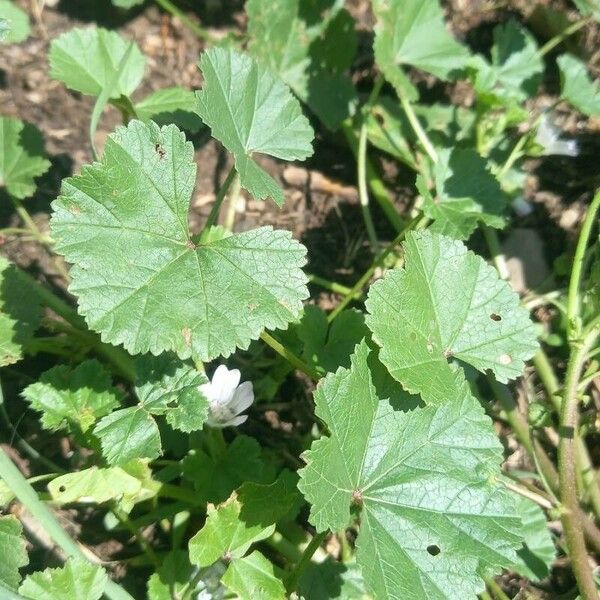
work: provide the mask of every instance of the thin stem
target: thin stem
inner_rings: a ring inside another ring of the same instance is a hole
[[[362,290],[366,285],[375,271],[395,249],[398,244],[402,241],[410,230],[417,227],[422,222],[422,218],[417,216],[410,222],[405,227],[388,246],[373,261],[371,265],[353,286],[349,292],[328,316],[328,321],[331,322],[339,315]]]
[[[547,54],[563,41],[578,31],[592,21],[593,17],[589,16],[575,22],[566,28],[561,32],[546,42],[543,46],[538,49],[537,54],[540,58]]]
[[[31,231],[29,229],[14,227],[6,227],[8,228],[4,228],[0,229],[0,235],[31,235]]]
[[[0,447],[0,477],[43,528],[57,545],[61,547],[68,556],[89,561],[86,555],[75,541],[64,531],[47,505],[42,502],[35,491],[7,455],[4,449]],[[129,593],[112,580],[108,580],[104,594],[111,600],[133,600]]]
[[[115,516],[120,522],[135,538],[140,548],[147,558],[150,563],[156,568],[160,567],[160,562],[148,540],[146,539],[138,528],[134,526],[127,513],[124,511],[115,503],[111,510]]]
[[[484,237],[489,248],[493,263],[496,268],[501,279],[506,280],[509,278],[509,273],[505,257],[501,249],[498,236],[496,230],[495,230],[487,225],[482,223],[481,226]]]
[[[194,33],[200,39],[212,45],[216,43],[215,38],[205,29],[190,19],[185,13],[169,0],[155,0],[161,7],[172,15],[176,17]]]
[[[560,384],[549,359],[543,348],[540,347],[534,356],[533,361],[535,368],[546,391],[546,393],[551,403],[557,412],[560,412],[561,403],[558,393],[560,388]]]
[[[358,151],[357,170],[358,186],[361,209],[372,251],[376,253],[379,245],[369,205],[369,196],[368,192],[366,168],[367,144],[367,125],[366,120],[363,116],[363,121],[360,129]]]
[[[345,295],[351,294],[352,292],[351,288],[348,287],[333,281],[331,281],[317,275],[309,273],[306,274],[310,282],[323,288],[338,294]],[[359,298],[361,294],[355,294],[355,298]]]
[[[600,207],[600,191],[597,191],[587,212],[579,237],[577,245],[568,289],[567,306],[567,337],[571,339],[579,335],[580,331],[579,315],[580,309],[580,290],[586,250],[591,232],[595,221],[595,216]]]
[[[502,180],[514,164],[522,155],[522,150],[528,138],[528,135],[522,135],[516,143],[509,155],[507,159],[498,173],[496,177],[500,180]]]
[[[589,562],[579,515],[579,507],[577,495],[577,475],[575,455],[575,441],[579,418],[578,403],[578,385],[587,357],[587,352],[595,342],[600,332],[592,331],[582,343],[574,344],[568,364],[563,398],[560,416],[560,440],[558,450],[559,490],[563,509],[561,517],[572,566],[581,596],[585,600],[598,600],[598,595]]]
[[[486,577],[485,580],[486,585],[492,596],[496,600],[510,600],[510,598],[506,595],[502,589],[495,580],[491,577]]]
[[[433,163],[437,163],[438,159],[437,153],[434,147],[422,126],[409,100],[405,94],[399,94],[399,98],[403,109],[412,128]]]
[[[231,192],[229,195],[228,205],[224,225],[225,229],[232,231],[234,226],[237,206],[241,190],[241,181],[239,175],[237,172],[235,178],[231,186]]]
[[[300,560],[293,571],[291,573],[286,582],[286,588],[289,594],[290,593],[296,590],[300,579],[304,571],[311,561],[313,555],[323,542],[329,532],[325,531],[324,532],[318,533],[314,536],[304,551]]]
[[[227,192],[233,181],[236,175],[236,170],[234,165],[230,170],[216,197],[204,227],[205,231],[216,224],[221,206],[227,194]]]
[[[314,381],[318,381],[322,376],[312,367],[307,364],[289,350],[282,344],[265,331],[263,331],[259,337],[278,354],[288,361],[293,366],[304,373]]]

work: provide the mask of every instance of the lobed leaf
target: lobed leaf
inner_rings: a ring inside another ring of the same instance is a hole
[[[233,559],[222,579],[223,584],[236,594],[240,600],[285,600],[286,596],[285,589],[282,581],[275,573],[275,566],[257,550],[245,557]]]
[[[43,373],[38,382],[32,384],[23,390],[22,395],[30,403],[32,408],[41,412],[41,423],[44,428],[54,431],[62,428],[72,431],[80,430],[85,433],[100,418],[108,414],[119,404],[120,394],[112,385],[110,373],[96,359],[83,362],[73,368],[63,365],[58,365]]]
[[[445,403],[462,377],[448,359],[457,359],[471,365],[480,371],[491,370],[499,381],[505,382],[520,375],[525,361],[533,355],[537,347],[535,330],[527,311],[519,305],[519,298],[484,260],[470,251],[460,242],[438,234],[425,231],[408,234],[405,245],[405,268],[388,271],[384,278],[371,286],[366,304],[369,313],[366,319],[375,341],[381,347],[380,358],[389,371],[409,392],[421,394],[426,403]]]
[[[33,296],[30,289],[24,285],[18,274],[17,268],[0,255],[0,366],[6,366],[17,362],[22,358],[24,346],[31,340],[35,331],[39,325],[41,310],[37,297]]]
[[[514,564],[520,540],[520,519],[515,515],[512,497],[495,479],[500,476],[502,450],[492,424],[464,381],[453,388],[444,405],[408,409],[380,394],[371,376],[370,349],[363,341],[356,349],[350,369],[341,369],[321,380],[315,393],[316,413],[326,424],[330,434],[316,441],[304,456],[307,466],[300,471],[300,489],[311,506],[310,520],[319,531],[347,527],[352,504],[362,513],[357,545],[357,560],[367,584],[376,597],[403,600],[472,598],[485,587],[479,578]]]
[[[305,249],[286,232],[265,227],[223,238],[193,242],[189,231],[187,217],[196,172],[192,146],[175,126],[159,127],[151,122],[132,121],[127,127],[122,127],[109,137],[102,162],[84,168],[82,174],[64,181],[62,194],[53,204],[51,227],[57,251],[73,264],[71,291],[78,297],[79,309],[92,330],[98,331],[104,341],[123,345],[131,353],[159,353],[172,350],[182,358],[193,356],[204,361],[231,354],[236,347],[245,348],[265,329],[284,328],[299,316],[303,299],[307,296],[306,279],[300,268],[305,262]]]
[[[372,600],[372,596],[368,592],[359,567],[355,562],[341,564],[329,557],[325,561],[318,563],[310,563],[300,579],[298,589],[301,597],[313,600]]]
[[[29,561],[25,546],[25,541],[22,535],[22,526],[19,520],[15,516],[11,515],[4,516],[0,515],[0,591],[3,585],[13,591],[17,589],[21,580],[21,576],[19,572],[20,568],[28,565]]]
[[[1,17],[0,21],[4,21],[4,25],[0,24],[0,43],[7,43],[11,44],[23,42],[29,36],[31,29],[28,15],[11,0],[0,0],[0,13]]]
[[[211,128],[212,134],[234,155],[236,169],[240,177],[241,185],[257,199],[272,198],[280,207],[284,201],[283,190],[253,159],[253,153],[265,154],[287,160],[302,160],[311,155],[314,133],[299,104],[285,85],[272,71],[248,56],[231,49],[215,47],[203,53],[199,65],[204,77],[204,86],[197,94],[197,109],[204,122]]]
[[[35,179],[47,172],[51,164],[45,155],[43,138],[38,129],[34,126],[16,119],[0,116],[0,187],[5,187],[7,192],[15,198],[22,199],[33,195],[36,189]]]
[[[200,130],[203,124],[196,112],[196,98],[194,92],[181,87],[171,87],[158,90],[150,94],[135,105],[135,113],[141,121],[153,120],[160,125],[173,123],[182,129],[192,132],[196,132]]]
[[[144,74],[145,60],[136,43],[126,41],[116,32],[95,28],[73,28],[52,41],[49,54],[50,72],[51,77],[60,81],[69,88],[87,95],[99,96],[105,88],[112,85],[118,79],[110,93],[110,98],[118,98],[122,95],[129,96],[139,85]],[[129,56],[119,75],[119,65],[130,44],[134,44]]]
[[[86,561],[79,559],[69,558],[62,568],[48,569],[28,575],[19,588],[19,594],[27,598],[34,600],[99,600],[103,594],[108,580],[107,574],[101,567],[93,565]]]

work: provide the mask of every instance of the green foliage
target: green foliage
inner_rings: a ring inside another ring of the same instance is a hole
[[[193,132],[200,130],[203,124],[201,120],[195,112],[196,104],[195,94],[191,91],[180,87],[172,87],[158,90],[148,95],[141,101],[135,104],[135,112],[139,120],[146,121],[151,119],[159,125],[173,123],[182,129]]]
[[[123,345],[131,353],[175,351],[182,359],[192,356],[205,360],[228,355],[237,347],[244,348],[266,328],[282,328],[299,316],[302,300],[307,296],[306,279],[300,268],[304,261],[305,249],[291,238],[289,233],[265,227],[196,245],[189,231],[187,216],[196,173],[192,146],[175,126],[159,127],[154,124],[133,121],[109,137],[102,162],[85,168],[81,175],[64,180],[61,197],[53,203],[52,233],[56,241],[56,250],[73,264],[71,291],[78,297],[79,309],[92,329],[100,332],[105,341]],[[163,310],[165,297],[169,303],[168,314]]]
[[[19,588],[19,594],[30,600],[99,600],[104,592],[108,578],[106,572],[101,567],[92,565],[88,562],[80,559],[69,559],[62,568],[50,569],[28,575]]]
[[[29,561],[25,547],[25,542],[22,536],[22,526],[19,520],[14,516],[11,515],[7,516],[0,516],[0,594],[1,592],[1,585],[11,590],[16,590],[21,580],[19,569],[27,565]]]
[[[6,366],[17,362],[22,358],[24,348],[31,339],[39,324],[41,310],[38,299],[33,297],[20,278],[16,268],[4,258],[0,256],[0,366]]]
[[[35,179],[45,173],[50,168],[50,163],[45,156],[43,139],[38,129],[31,125],[16,119],[0,116],[0,187],[5,187],[7,192],[15,198],[22,199],[33,195],[36,188]]]
[[[238,595],[241,600],[285,600],[286,596],[283,582],[276,576],[274,565],[257,550],[245,557],[233,559],[222,579],[223,584]]]
[[[25,40],[29,36],[31,29],[28,15],[22,10],[12,0],[0,0],[0,43],[19,43]]]
[[[582,61],[571,55],[566,54],[561,56],[556,60],[560,71],[561,89],[561,96],[567,101],[584,114],[592,116],[600,115],[600,89],[597,83],[592,82],[587,72],[586,66]]]
[[[310,519],[318,531],[347,527],[353,504],[361,513],[361,526],[357,544],[357,559],[367,583],[378,598],[448,598],[473,597],[484,587],[478,576],[508,567],[516,561],[515,551],[520,542],[520,519],[515,516],[513,499],[494,479],[499,476],[502,451],[491,422],[471,394],[465,382],[449,391],[444,405],[407,410],[379,395],[370,373],[368,347],[364,342],[358,345],[349,370],[341,369],[323,379],[315,395],[316,413],[327,425],[330,435],[317,440],[305,455],[307,465],[301,472],[300,489],[312,506]]]
[[[42,412],[41,421],[43,427],[50,430],[66,429],[72,433],[80,430],[84,433],[90,429],[98,419],[110,413],[119,403],[119,393],[113,386],[110,375],[97,360],[87,360],[72,368],[62,365],[56,366],[42,374],[39,381],[28,386],[22,393],[25,399],[30,402],[32,408]]]
[[[100,28],[76,28],[64,33],[52,42],[49,55],[51,77],[60,81],[73,90],[89,95],[98,96],[109,86],[114,86],[110,93],[110,98],[118,98],[122,95],[128,96],[137,88],[144,74],[145,60],[136,44],[123,39],[117,33]],[[120,61],[128,50],[129,44],[134,44],[130,54],[117,79]]]
[[[487,161],[470,148],[457,148],[438,152],[439,159],[434,168],[435,185],[437,194],[435,200],[427,191],[422,176],[418,176],[417,186],[424,199],[423,213],[435,221],[429,230],[457,239],[468,239],[478,225],[482,223],[500,229],[505,225],[506,197],[494,175],[489,170]]]
[[[111,0],[114,5],[120,8],[129,9],[144,2],[144,0]]]
[[[256,199],[272,198],[279,206],[285,202],[283,192],[275,180],[258,165],[252,157],[254,153],[265,154],[287,160],[303,160],[312,154],[313,130],[302,113],[300,105],[288,89],[271,70],[247,56],[230,49],[214,48],[203,53],[199,65],[204,77],[203,89],[197,93],[198,111],[203,120],[211,129],[212,133],[235,157],[235,165],[242,185]]]
[[[314,111],[328,128],[336,128],[342,120],[351,114],[356,97],[354,87],[346,72],[352,64],[357,44],[354,22],[339,0],[327,0],[316,3],[310,0],[248,0],[246,4],[250,42],[249,51],[255,58],[280,76],[296,95]]]
[[[355,562],[342,564],[330,558],[319,564],[311,563],[302,576],[299,583],[299,592],[302,597],[312,600],[371,600],[372,596],[368,593],[359,567]]]
[[[373,338],[381,347],[380,358],[389,371],[408,391],[420,394],[427,403],[441,404],[454,394],[457,385],[462,385],[462,375],[458,367],[448,361],[455,358],[482,371],[491,370],[499,381],[507,381],[521,374],[524,362],[534,354],[536,347],[535,331],[527,311],[519,305],[519,298],[485,261],[467,249],[461,242],[431,232],[419,232],[408,235],[405,244],[405,268],[390,271],[370,288],[366,305],[368,310],[367,324],[373,333]],[[397,340],[408,340],[407,344],[398,344]]]

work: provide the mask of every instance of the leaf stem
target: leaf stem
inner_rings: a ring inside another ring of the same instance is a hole
[[[235,164],[229,172],[216,197],[206,222],[203,230],[205,231],[216,224],[221,206],[227,194],[229,188],[235,179],[236,173]]]
[[[369,205],[369,196],[367,182],[366,166],[367,146],[367,129],[366,118],[364,117],[360,128],[358,149],[357,172],[358,186],[361,209],[364,221],[371,247],[373,253],[377,253],[379,245]]]
[[[491,255],[492,260],[498,272],[500,278],[507,281],[509,277],[509,273],[504,254],[501,249],[499,239],[496,230],[481,222],[481,229],[482,231]]]
[[[433,163],[437,163],[438,159],[437,153],[433,145],[422,126],[416,114],[415,113],[411,103],[407,96],[403,93],[398,93],[402,107],[413,130]]]
[[[217,40],[205,29],[190,19],[185,13],[169,0],[156,0],[157,4],[172,15],[180,20],[185,25],[200,39],[214,46]]]
[[[151,545],[138,528],[134,526],[128,514],[119,507],[117,503],[113,503],[112,511],[115,516],[120,522],[135,538],[140,548],[147,558],[149,562],[156,570],[160,566],[160,562]]]
[[[289,594],[296,590],[300,579],[304,571],[310,562],[313,555],[323,542],[328,534],[328,530],[316,534],[312,539],[305,549],[300,560],[293,571],[290,574],[286,582],[286,588]]]
[[[588,16],[573,23],[558,34],[550,39],[542,46],[538,49],[537,54],[539,57],[543,57],[566,39],[578,31],[593,20],[593,16]]]
[[[265,331],[263,331],[259,337],[278,354],[288,361],[294,367],[304,373],[314,381],[317,382],[322,376],[312,367],[303,361],[272,336]]]
[[[231,186],[231,190],[229,197],[227,211],[225,217],[224,228],[232,232],[235,222],[236,211],[241,189],[241,183],[239,175],[237,172],[235,178]]]
[[[579,335],[581,331],[579,320],[580,305],[581,301],[579,294],[586,250],[591,232],[595,221],[595,216],[600,208],[600,190],[598,190],[594,197],[586,215],[579,237],[575,253],[571,276],[568,289],[567,304],[567,337],[571,339]]]
[[[317,275],[305,272],[310,282],[323,288],[333,292],[337,294],[346,295],[351,294],[352,292],[351,288],[330,280],[321,277]],[[361,294],[355,294],[355,298],[359,298]]]
[[[75,541],[64,531],[47,505],[42,502],[35,491],[8,456],[0,446],[0,476],[19,500],[44,529],[57,545],[61,547],[68,556],[82,559],[91,562]],[[111,600],[133,600],[129,593],[115,582],[109,579],[104,593]]]
[[[594,344],[600,332],[593,329],[581,343],[573,344],[568,364],[563,398],[560,416],[560,438],[558,450],[559,489],[563,509],[561,517],[572,566],[579,590],[584,600],[598,600],[598,595],[589,562],[579,517],[579,507],[577,495],[577,478],[575,454],[575,446],[579,417],[578,404],[579,400],[578,385],[587,357],[587,352]]]
[[[494,578],[490,577],[486,577],[485,580],[486,585],[492,596],[495,600],[511,600],[504,592],[497,582],[496,582]]]

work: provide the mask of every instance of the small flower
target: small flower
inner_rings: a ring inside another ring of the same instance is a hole
[[[548,115],[544,114],[541,118],[535,138],[536,143],[543,147],[543,155],[562,155],[574,157],[579,155],[579,150],[577,140],[559,140],[561,132],[552,122]]]
[[[247,415],[240,415],[254,402],[254,394],[251,381],[240,384],[240,371],[236,369],[230,370],[224,365],[220,365],[215,371],[211,381],[200,386],[199,389],[209,402],[211,412],[206,422],[213,427],[219,427],[238,426],[247,420]]]

